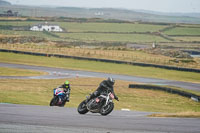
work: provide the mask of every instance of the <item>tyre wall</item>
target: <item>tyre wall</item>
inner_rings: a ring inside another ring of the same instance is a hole
[[[159,86],[151,85],[145,85],[135,84],[131,84],[130,83],[129,88],[142,89],[157,90],[159,90],[174,94],[177,94],[185,97],[190,98],[195,101],[199,102],[200,100],[200,96],[198,96],[198,95],[187,92],[180,90],[175,89],[168,87]]]

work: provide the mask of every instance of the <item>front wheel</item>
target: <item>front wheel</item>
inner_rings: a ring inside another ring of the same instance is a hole
[[[114,108],[114,103],[110,102],[109,104],[108,102],[108,105],[102,107],[100,111],[100,114],[105,116],[106,115],[107,115],[112,112],[112,111]]]
[[[59,99],[56,95],[55,98],[54,96],[50,102],[50,106],[56,106],[57,102],[58,104]]]
[[[85,100],[81,102],[78,107],[77,111],[81,114],[86,114],[89,110],[87,108],[86,104],[87,104]]]

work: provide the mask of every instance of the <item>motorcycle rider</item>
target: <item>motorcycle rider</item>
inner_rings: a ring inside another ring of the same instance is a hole
[[[99,87],[95,90],[97,91],[95,91],[87,98],[86,102],[87,102],[92,99],[98,96],[102,93],[108,90],[109,90],[114,94],[114,98],[118,101],[119,101],[117,96],[115,95],[114,91],[113,86],[115,82],[116,81],[112,78],[110,77],[109,76],[107,80],[103,80],[99,85]]]
[[[71,90],[70,85],[68,80],[67,79],[64,83],[64,84],[61,85],[57,88],[63,88],[63,90],[66,95],[65,99],[62,100],[67,100],[65,101],[69,102],[70,92]]]

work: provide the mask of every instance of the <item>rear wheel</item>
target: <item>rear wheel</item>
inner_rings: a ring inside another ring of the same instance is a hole
[[[87,104],[85,100],[81,102],[78,107],[77,111],[81,114],[86,114],[89,110],[87,108],[86,104]]]
[[[58,104],[59,99],[56,95],[55,98],[54,96],[50,102],[50,106],[56,106],[57,102]]]
[[[102,107],[100,111],[100,114],[106,116],[104,115],[109,115],[107,114],[111,113],[114,108],[114,103],[110,102],[108,105]]]

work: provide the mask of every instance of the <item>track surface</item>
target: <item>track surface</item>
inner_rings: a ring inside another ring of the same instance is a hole
[[[102,116],[98,114],[94,114],[90,113],[83,115],[78,114],[75,108],[48,107],[48,106],[21,105],[12,104],[0,104],[0,133],[54,133],[95,133],[161,133],[200,133],[200,119],[186,118],[151,118],[146,116],[152,112],[118,111],[113,111],[110,115],[106,116]],[[22,65],[14,64],[0,63],[0,67],[4,67],[19,68],[36,70],[48,72],[49,75],[30,77],[16,77],[0,76],[0,78],[40,79],[47,79],[66,78],[79,76],[82,77],[101,77],[105,78],[111,76],[116,79],[154,84],[169,85],[177,86],[189,89],[200,91],[200,84],[157,79],[149,78],[138,77],[123,75],[110,74],[93,72],[85,71],[79,71],[64,69],[45,67]]]
[[[28,132],[39,133],[45,132],[52,133],[60,133],[64,132],[69,133],[126,133],[199,133],[200,129],[200,119],[182,118],[153,118],[147,117],[145,116],[151,113],[143,112],[137,112],[129,111],[131,112],[123,111],[113,111],[110,115],[106,116],[102,116],[98,114],[94,114],[90,113],[83,115],[78,114],[75,108],[48,107],[46,106],[21,105],[9,104],[0,104],[0,132],[3,133],[9,132],[8,133],[14,132],[17,133],[30,133]]]
[[[99,77],[106,78],[110,76],[116,79],[121,80],[131,81],[145,83],[152,84],[167,85],[180,87],[193,90],[200,91],[200,84],[194,83],[184,82],[168,80],[159,79],[151,78],[140,77],[124,75],[111,74],[94,72],[88,71],[82,71],[66,69],[56,68],[47,67],[35,66],[26,65],[16,64],[0,63],[0,67],[20,68],[24,69],[28,69],[40,71],[44,71],[49,73],[49,75],[39,76],[25,77],[19,76],[21,77],[13,76],[0,76],[0,78],[9,78],[28,79],[51,79],[64,78],[77,77],[75,76],[84,77]]]

